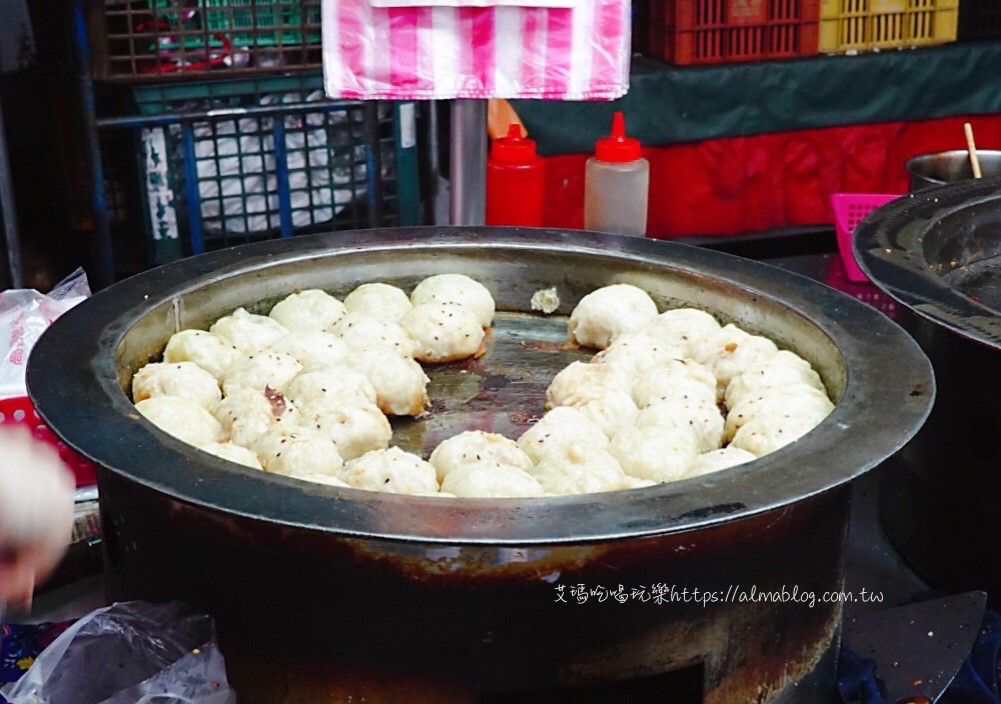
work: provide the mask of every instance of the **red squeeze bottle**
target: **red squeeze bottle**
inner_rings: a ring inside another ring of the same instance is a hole
[[[491,151],[487,163],[486,196],[486,225],[541,227],[543,223],[544,161],[537,155],[535,141],[521,136],[521,127],[517,124],[510,124],[508,136],[493,140]]]

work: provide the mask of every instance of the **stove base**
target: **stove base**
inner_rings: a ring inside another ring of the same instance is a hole
[[[834,667],[828,666],[841,618],[842,606],[817,601],[814,608],[792,601],[654,602],[649,591],[658,582],[722,594],[733,584],[743,593],[799,589],[818,595],[843,588],[849,493],[847,486],[774,511],[707,529],[592,545],[520,547],[443,546],[361,540],[292,529],[279,530],[258,521],[199,509],[147,490],[109,471],[100,474],[109,596],[113,599],[185,599],[213,615],[241,704],[292,704],[414,701],[420,692],[428,704],[495,704],[482,693],[519,692],[512,701],[528,701],[526,693],[585,696],[614,686],[696,668],[703,675],[691,701],[708,704],[816,702],[816,694],[834,686]],[[619,603],[609,598],[575,604],[573,585],[623,587],[628,593],[644,584],[648,598]],[[555,584],[565,585],[566,604],[558,601]]]
[[[285,652],[255,651],[244,646],[234,645],[226,648],[227,667],[231,682],[235,683],[243,701],[277,704],[350,704],[363,701],[367,704],[397,704],[404,701],[410,704],[607,704],[611,702],[628,702],[632,704],[662,704],[668,694],[671,704],[698,704],[726,701],[704,692],[705,668],[701,665],[646,678],[556,690],[503,692],[481,692],[457,682],[430,680],[416,676],[388,676],[385,671],[339,668],[327,662],[316,662]],[[835,687],[839,641],[835,639],[812,672],[767,700],[771,704],[837,704],[840,700]]]

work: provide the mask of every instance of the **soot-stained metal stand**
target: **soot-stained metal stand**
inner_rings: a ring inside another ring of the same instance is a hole
[[[472,226],[485,224],[487,137],[487,100],[460,100],[451,101],[450,172],[451,183],[450,220],[452,225]]]

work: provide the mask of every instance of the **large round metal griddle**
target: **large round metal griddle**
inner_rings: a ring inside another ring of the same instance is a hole
[[[984,179],[939,187],[903,196],[875,212],[858,227],[853,246],[861,268],[875,284],[914,313],[963,337],[1001,349],[1001,179]]]
[[[912,443],[888,466],[882,481],[881,504],[884,522],[894,543],[927,579],[952,591],[987,590],[995,606],[1001,603],[1001,578],[996,567],[1001,558],[1001,524],[998,520],[998,498],[1001,494],[1001,319],[1001,179],[983,179],[934,188],[903,197],[872,213],[857,229],[854,247],[861,268],[876,285],[901,304],[899,320],[915,337],[934,364],[939,394],[928,422]]]
[[[250,245],[181,261],[137,276],[105,290],[59,319],[39,341],[28,366],[28,388],[39,414],[71,447],[118,475],[190,504],[267,522],[351,536],[461,543],[519,544],[579,542],[652,535],[709,526],[768,511],[838,487],[876,465],[904,445],[925,420],[935,390],[928,362],[911,338],[882,314],[835,290],[766,265],[682,245],[565,231],[485,228],[420,228],[335,234]],[[584,294],[609,283],[629,282],[648,290],[662,308],[691,304],[765,335],[806,357],[819,370],[838,407],[821,426],[796,443],[755,462],[716,474],[642,490],[529,500],[448,500],[337,489],[246,469],[204,454],[162,433],[137,415],[125,392],[135,369],[158,355],[171,333],[184,328],[203,328],[241,304],[263,312],[294,289],[318,287],[343,295],[362,282],[385,281],[409,289],[427,274],[459,271],[483,282],[497,298],[499,313],[486,354],[479,360],[430,369],[433,406],[425,419],[396,422],[397,442],[425,454],[442,438],[472,427],[515,436],[542,413],[544,389],[559,368],[590,353],[565,348],[565,317]],[[557,286],[562,303],[556,318],[530,312],[529,301],[535,289]]]

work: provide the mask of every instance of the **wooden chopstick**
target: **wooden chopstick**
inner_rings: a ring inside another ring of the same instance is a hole
[[[982,178],[982,173],[975,145],[973,129],[971,123],[965,123],[964,128],[972,171],[974,178],[978,179]]]

